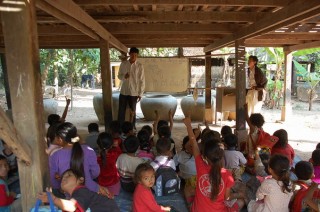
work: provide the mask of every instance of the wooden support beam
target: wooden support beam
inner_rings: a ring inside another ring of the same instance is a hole
[[[105,131],[108,132],[110,124],[113,119],[112,118],[112,81],[110,65],[109,45],[108,41],[102,40],[101,38],[100,43],[100,62],[101,68],[102,88],[103,101],[104,117]]]
[[[304,49],[315,48],[320,47],[320,41],[313,41],[315,42],[310,42],[302,44],[301,44],[290,46],[287,48],[287,51],[291,52],[300,50]]]
[[[282,121],[286,121],[287,118],[292,114],[291,95],[291,91],[292,73],[292,60],[293,56],[289,49],[288,48],[284,48],[285,60],[285,64],[284,83],[284,103],[282,107],[281,120]]]
[[[128,48],[119,41],[94,19],[89,15],[79,6],[72,1],[70,0],[38,0],[37,5],[41,2],[45,2],[49,4],[53,7],[54,7],[63,13],[68,15],[73,18],[77,20],[85,26],[90,29],[95,33],[105,40],[109,41],[112,45],[121,51],[127,51]],[[51,10],[47,11],[50,15]]]
[[[288,6],[274,13],[266,15],[260,20],[249,26],[242,28],[238,30],[232,35],[228,36],[221,40],[209,45],[204,48],[204,52],[215,50],[229,45],[233,43],[238,39],[246,39],[254,37],[265,32],[274,30],[280,28],[289,24],[295,24],[295,23],[305,19],[310,18],[314,16],[319,15],[320,1],[318,0],[310,0],[307,5],[304,0],[296,0]]]
[[[89,16],[93,20],[100,23],[117,23],[144,22],[165,22],[176,21],[183,22],[196,21],[219,22],[247,22],[251,23],[257,21],[269,13],[257,12],[219,12],[187,11],[134,11],[130,12],[126,11],[121,12],[107,12],[103,15],[95,15]],[[38,16],[38,23],[49,23],[55,21],[57,21],[50,16]],[[91,26],[85,22],[85,17],[79,20],[81,20],[83,24],[96,30],[95,25]],[[63,0],[38,0],[41,1],[50,1],[58,2]],[[84,15],[79,16],[74,18],[78,19]],[[64,8],[69,4],[67,4],[62,7]],[[72,12],[74,9],[69,7]],[[69,0],[65,1],[69,3]],[[55,5],[59,5],[57,2]]]
[[[235,50],[236,82],[236,133],[238,136],[238,141],[240,142],[245,141],[247,134],[246,127],[245,114],[244,105],[246,102],[246,72],[245,65],[246,67],[245,52],[246,54],[245,49],[244,40],[236,40],[235,45]]]
[[[203,5],[218,6],[244,6],[265,7],[282,7],[287,5],[289,1],[290,0],[275,1],[277,0],[261,0],[257,1],[247,0],[230,0],[226,1],[216,0],[134,0],[136,1],[128,0],[75,0],[76,3],[83,6],[89,6],[112,5],[132,5],[134,1],[134,3],[140,5],[153,5],[151,4],[160,5],[200,5],[205,4]]]
[[[149,24],[133,24],[135,23],[127,24],[119,24],[111,23],[109,24],[103,24],[103,26],[114,35],[123,34],[136,34],[138,35],[146,33],[149,34],[162,34],[166,35],[171,34],[231,34],[233,30],[237,27],[242,27],[234,24],[220,23],[222,24],[163,24],[159,23]],[[38,25],[38,31],[39,35],[81,35],[82,33],[67,25]]]
[[[2,7],[1,15],[3,35],[4,35],[6,59],[8,71],[9,84],[11,93],[13,120],[14,125],[21,136],[23,143],[28,144],[31,148],[32,162],[30,166],[24,166],[20,161],[18,162],[23,211],[26,212],[34,205],[37,193],[44,190],[44,185],[48,185],[49,176],[48,167],[48,157],[45,152],[46,145],[45,140],[45,129],[43,121],[43,106],[39,58],[39,50],[38,46],[35,4],[34,0],[16,0],[14,1],[6,1],[6,7]],[[28,154],[28,149],[25,149],[26,154]],[[15,8],[16,12],[12,12]]]
[[[205,60],[205,88],[206,86],[205,93],[205,115],[204,120],[208,123],[212,123],[213,121],[213,116],[211,94],[211,83],[212,79],[211,72],[211,52],[206,52],[205,55],[206,55]]]

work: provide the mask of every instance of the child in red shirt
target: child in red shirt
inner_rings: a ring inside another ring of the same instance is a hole
[[[1,155],[0,156],[0,211],[10,211],[10,206],[14,201],[15,196],[16,198],[16,194],[12,193],[9,193],[8,188],[6,181],[8,175],[9,169],[9,165],[7,160],[5,156]]]
[[[244,198],[244,194],[240,193],[231,193],[231,187],[235,184],[231,173],[227,170],[221,167],[223,166],[224,150],[219,146],[220,141],[216,139],[208,140],[203,143],[203,152],[201,156],[201,154],[192,129],[190,117],[185,117],[184,122],[187,128],[189,138],[192,145],[193,155],[195,157],[195,161],[197,173],[197,181],[195,197],[191,210],[195,212],[199,211],[204,212],[209,212],[214,211],[225,212],[229,211],[228,208],[233,210],[240,210],[244,204],[244,201],[241,199],[236,200],[236,198]],[[227,208],[225,201],[227,201],[229,206]],[[230,200],[233,200],[232,204]]]
[[[135,171],[134,180],[137,184],[133,196],[133,212],[143,212],[147,211],[151,212],[166,211],[170,211],[171,209],[170,207],[166,207],[158,205],[151,191],[151,187],[154,185],[155,181],[155,172],[153,168],[150,164],[146,163],[139,164]]]
[[[115,195],[118,195],[120,191],[121,186],[120,185],[120,177],[117,170],[116,166],[116,162],[119,156],[122,152],[120,146],[119,148],[118,144],[114,145],[114,140],[110,134],[104,132],[99,134],[97,141],[98,146],[100,151],[100,156],[97,157],[97,160],[100,167],[100,173],[98,177],[98,183],[100,186],[107,187],[109,191]]]
[[[285,156],[289,159],[290,165],[291,166],[293,165],[293,161],[295,156],[295,153],[293,149],[288,143],[288,135],[286,130],[282,129],[275,131],[273,135],[279,138],[278,142],[275,144],[271,150],[271,156],[276,154],[280,154]]]

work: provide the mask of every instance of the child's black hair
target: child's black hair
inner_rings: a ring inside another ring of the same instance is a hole
[[[0,161],[3,160],[7,161],[8,162],[7,158],[3,155],[0,154]]]
[[[163,137],[166,138],[170,138],[171,136],[171,131],[169,126],[163,126],[159,128],[158,131],[159,138]]]
[[[145,151],[150,152],[150,135],[148,131],[143,129],[138,132],[137,137],[139,141],[140,145],[140,149]]]
[[[224,137],[224,141],[227,146],[228,149],[237,148],[238,144],[238,137],[235,135],[233,134],[229,134]]]
[[[152,132],[152,127],[148,125],[144,125],[141,129],[142,130],[147,130],[149,133],[151,137],[153,130]]]
[[[206,143],[207,141],[211,142],[209,141],[219,142],[217,143],[221,142],[220,137],[220,133],[219,133],[216,131],[211,130],[203,134],[202,138],[201,139],[201,143]]]
[[[50,144],[52,144],[54,142],[56,134],[56,129],[58,125],[59,124],[54,124],[50,125],[47,131],[46,138],[47,136],[47,145],[49,148]]]
[[[128,134],[129,132],[133,130],[133,126],[131,122],[125,121],[122,125],[122,131],[124,134]]]
[[[276,148],[285,148],[287,146],[288,142],[288,135],[286,130],[282,129],[276,131],[272,134],[275,136],[279,138],[278,142],[275,144],[273,148],[275,147]]]
[[[204,145],[203,151],[203,155],[204,159],[208,161],[208,163],[211,167],[209,174],[209,180],[211,183],[211,194],[210,198],[211,200],[215,200],[219,194],[220,192],[221,178],[221,170],[223,166],[224,150],[220,148],[220,146],[215,142],[205,142]]]
[[[299,161],[295,166],[295,173],[298,179],[299,180],[303,180],[305,181],[311,179],[314,172],[314,169],[312,163],[305,161]]]
[[[124,141],[124,145],[125,149],[128,153],[134,153],[138,150],[140,143],[139,145],[139,141],[137,137],[133,135],[128,136]]]
[[[277,180],[282,182],[284,184],[280,187],[282,187],[282,192],[286,193],[287,192],[291,192],[290,183],[289,173],[290,165],[289,159],[286,156],[278,154],[276,154],[271,157],[269,162],[269,166],[277,177],[278,178]]]
[[[165,126],[169,126],[168,121],[163,120],[159,120],[157,125],[157,129],[158,131],[160,127]]]
[[[320,149],[320,144],[319,142],[316,146],[316,149]]]
[[[156,144],[156,149],[159,154],[162,155],[168,152],[169,150],[170,152],[171,147],[171,143],[170,139],[166,138],[162,137],[164,138],[159,138]]]
[[[229,134],[233,134],[232,131],[231,127],[226,125],[222,127],[220,133],[223,138],[227,135]]]
[[[111,121],[109,126],[110,132],[110,133],[114,134],[116,133],[120,134],[121,132],[121,125],[119,121],[115,120]]]
[[[90,123],[88,126],[88,131],[89,133],[94,132],[99,132],[99,125],[96,123]]]
[[[74,170],[79,172],[84,173],[84,154],[82,148],[80,144],[80,139],[77,133],[77,129],[72,123],[66,122],[58,125],[56,129],[56,136],[60,137],[62,140],[70,144],[73,144],[72,147],[70,162],[70,168]]]
[[[57,114],[50,114],[47,119],[48,124],[51,126],[51,125],[60,123],[60,119],[61,117]]]
[[[110,149],[112,147],[113,143],[113,139],[111,135],[112,134],[110,134],[103,132],[99,134],[97,141],[97,145],[99,146],[100,150],[100,156],[102,160],[102,164],[104,168],[106,164],[106,150]]]
[[[249,120],[250,118],[250,122],[253,123],[251,124],[259,128],[261,128],[265,122],[264,117],[259,113],[253,113],[252,115],[251,113]]]
[[[142,173],[150,170],[154,171],[153,167],[148,163],[142,163],[138,165],[135,171],[134,175],[134,179],[133,179],[136,184],[137,184],[141,181],[141,177]]]
[[[312,157],[312,162],[314,166],[320,166],[320,149],[317,149],[312,152],[312,156],[311,159]]]
[[[185,146],[189,141],[189,136],[185,136],[183,139],[182,148],[182,150],[185,150]]]

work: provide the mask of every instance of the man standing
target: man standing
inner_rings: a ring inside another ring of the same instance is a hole
[[[138,55],[140,51],[135,47],[131,47],[129,53],[129,60],[123,61],[120,66],[118,77],[122,82],[119,99],[118,121],[122,124],[125,120],[126,108],[128,104],[129,107],[134,114],[133,123],[135,129],[136,116],[135,118],[136,107],[136,103],[140,101],[145,89],[145,78],[143,65],[137,60]]]
[[[248,65],[249,67],[247,73],[247,88],[248,90],[246,98],[246,102],[248,105],[248,112],[249,116],[253,113],[260,113],[265,96],[266,91],[265,90],[268,81],[267,79],[263,73],[260,68],[257,67],[258,59],[256,56],[249,56]]]

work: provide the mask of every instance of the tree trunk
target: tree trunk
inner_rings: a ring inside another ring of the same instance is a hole
[[[68,83],[71,87],[71,109],[73,109],[73,81],[74,65],[74,51],[71,49],[68,50],[70,60],[68,66],[68,79],[69,83]]]
[[[45,91],[45,88],[48,75],[50,64],[52,57],[52,50],[49,50],[47,56],[45,60],[45,63],[44,68],[41,76],[42,86],[42,92],[44,95]]]
[[[54,98],[57,97],[58,93],[59,89],[58,91],[59,85],[59,78],[58,69],[57,65],[54,65],[54,83],[55,91]],[[53,58],[56,58],[57,57],[57,53],[55,50],[53,54],[54,55]]]
[[[313,97],[313,89],[311,89],[309,93],[309,111],[313,110],[312,109]]]

